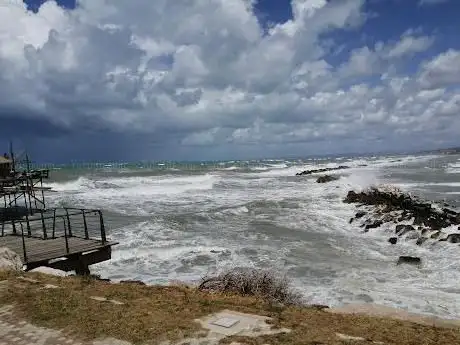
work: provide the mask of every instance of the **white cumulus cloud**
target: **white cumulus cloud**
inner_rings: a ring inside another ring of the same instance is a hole
[[[67,131],[104,131],[160,140],[178,146],[226,146],[230,152],[238,152],[238,145],[256,145],[262,153],[267,144],[310,143],[337,140],[336,150],[341,149],[343,140],[350,140],[352,147],[378,138],[394,136],[398,132],[406,135],[426,133],[425,139],[444,137],[458,127],[460,68],[460,52],[450,49],[421,64],[415,73],[405,74],[404,64],[411,58],[431,47],[436,38],[409,30],[396,40],[363,46],[348,52],[346,60],[340,63],[331,63],[331,37],[335,32],[357,30],[369,17],[364,11],[364,0],[292,0],[293,18],[264,30],[253,10],[254,2],[246,0],[213,0],[171,1],[79,0],[75,10],[64,10],[52,1],[45,2],[37,13],[31,13],[20,0],[0,0],[0,117],[10,121],[42,120]],[[456,123],[447,129],[441,125],[449,121]]]

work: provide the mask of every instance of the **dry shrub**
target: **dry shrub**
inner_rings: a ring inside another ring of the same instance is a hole
[[[291,287],[289,281],[286,277],[278,275],[271,271],[246,268],[236,268],[213,277],[204,277],[199,285],[198,289],[202,291],[226,293],[233,293],[245,296],[253,296],[260,297],[271,303],[279,303],[285,305],[303,305],[302,296]]]

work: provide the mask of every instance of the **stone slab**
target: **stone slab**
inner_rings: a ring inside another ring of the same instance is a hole
[[[221,338],[234,335],[254,337],[273,334],[291,332],[287,329],[272,329],[270,325],[266,323],[271,319],[269,317],[252,314],[247,314],[229,310],[224,310],[222,311],[197,320],[205,329],[209,330],[209,337],[214,338]]]
[[[122,302],[117,300],[107,300],[111,303],[117,305],[123,305],[126,304]]]
[[[366,339],[361,337],[352,336],[340,333],[336,333],[336,335],[340,340],[349,341],[366,341]]]
[[[40,266],[29,271],[32,272],[36,272],[49,275],[58,276],[63,277],[72,275],[71,274],[71,273],[56,269],[50,267]]]
[[[228,328],[230,328],[237,324],[239,321],[239,319],[237,318],[222,317],[224,318],[220,318],[212,322],[213,325]]]

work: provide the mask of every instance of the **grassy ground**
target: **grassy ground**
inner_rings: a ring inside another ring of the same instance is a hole
[[[354,344],[337,338],[336,332],[365,338],[368,342],[355,342],[355,344],[371,344],[375,342],[397,345],[451,345],[460,344],[460,329],[442,329],[387,319],[335,314],[308,307],[276,307],[256,298],[233,295],[207,293],[184,287],[141,286],[129,284],[112,284],[100,281],[71,277],[64,278],[30,273],[26,276],[41,281],[41,285],[19,279],[17,274],[0,272],[0,280],[8,279],[8,286],[0,296],[0,304],[14,304],[17,315],[37,325],[62,330],[75,338],[86,340],[102,337],[112,337],[138,344],[154,344],[166,339],[180,339],[200,332],[200,327],[192,320],[224,308],[274,317],[274,327],[284,327],[292,329],[292,333],[256,338],[227,338],[222,343],[230,343],[232,340],[251,345],[271,344],[276,345],[287,345]],[[125,302],[124,306],[91,300],[88,296],[98,296]],[[60,289],[43,289],[43,284],[55,284]]]

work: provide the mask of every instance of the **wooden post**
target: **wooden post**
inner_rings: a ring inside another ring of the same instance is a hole
[[[26,191],[28,196],[29,202],[29,213],[30,211],[32,215],[33,213],[32,209],[31,192],[32,194],[32,184],[29,186],[29,181],[28,176],[26,176],[26,190],[24,192],[24,196],[27,206]],[[29,187],[30,187],[31,188],[29,191]]]
[[[66,220],[63,217],[62,220],[63,218],[64,228],[64,233],[65,241],[66,253],[69,254],[69,246],[67,234]]]
[[[46,226],[44,218],[44,212],[45,211],[41,210],[41,216],[42,226],[44,239],[47,239],[47,235]]]
[[[41,192],[42,198],[43,208],[46,209],[45,199],[43,185],[43,177],[41,173],[40,175],[40,182]]]
[[[17,210],[17,198],[18,198],[15,194],[13,201],[14,201],[14,205],[16,208]]]
[[[65,210],[66,212],[66,216],[68,224],[68,228],[69,236],[70,237],[74,236],[72,235],[72,231],[71,226],[69,213],[67,208]]]
[[[26,219],[27,231],[29,238],[32,235],[31,232],[30,224],[28,214],[27,213],[25,217]]]
[[[99,212],[100,226],[100,227],[102,243],[105,244],[106,242],[106,238],[105,227],[102,213],[99,209],[98,214]]]
[[[53,212],[53,222],[52,237],[54,240],[55,236],[56,220],[56,209],[54,209]]]
[[[6,213],[7,205],[6,198],[6,194],[4,194],[4,212],[5,212],[3,216],[4,218],[5,216],[5,219],[2,220],[2,236],[4,236],[4,230],[6,221]]]
[[[76,275],[82,276],[86,276],[90,275],[90,271],[88,266],[84,261],[81,255],[79,255],[78,260],[76,265],[75,270]]]
[[[88,228],[86,218],[85,210],[83,208],[82,212],[84,225],[85,236],[85,240],[86,238],[88,241],[89,237]]]
[[[27,258],[26,247],[24,235],[23,231],[22,222],[21,224],[21,230],[22,244],[23,248],[24,264],[28,263],[27,262]]]

